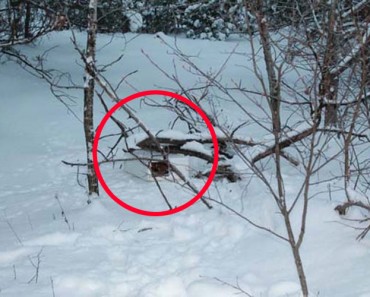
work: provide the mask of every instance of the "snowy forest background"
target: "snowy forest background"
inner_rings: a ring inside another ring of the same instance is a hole
[[[0,123],[0,296],[138,296],[142,297],[317,296],[370,296],[370,94],[370,0],[326,0],[291,1],[279,0],[143,1],[103,0],[0,0],[0,82],[1,92]],[[171,92],[184,96],[202,110],[212,125],[218,146],[212,140],[212,135],[203,118],[191,108],[169,95],[146,95],[120,107],[98,134],[99,124],[111,108],[122,99],[135,93],[154,89]],[[132,208],[143,210],[147,215],[139,215],[121,207],[111,199],[98,181],[99,173],[113,193]],[[183,206],[202,189],[214,173],[213,183],[194,205]],[[94,166],[93,146],[97,134],[99,139],[97,154],[98,172]]]

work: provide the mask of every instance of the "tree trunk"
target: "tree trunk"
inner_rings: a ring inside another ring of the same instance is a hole
[[[337,110],[337,98],[338,80],[336,76],[331,73],[332,68],[337,64],[337,53],[336,20],[336,16],[337,0],[332,1],[329,13],[329,22],[327,28],[327,40],[322,69],[320,87],[319,94],[324,104],[325,108],[325,113],[324,122],[325,126],[336,126],[338,121]]]
[[[17,40],[18,38],[18,34],[20,19],[20,9],[21,3],[14,3],[10,0],[9,1],[9,7],[11,12],[11,16],[10,20],[11,28],[10,41],[13,42]]]
[[[30,0],[25,0],[26,13],[25,18],[24,36],[24,38],[26,38],[27,39],[32,37],[31,30],[31,7]]]
[[[287,232],[288,236],[289,242],[295,263],[296,268],[300,283],[302,294],[305,297],[307,297],[309,293],[308,288],[308,286],[301,257],[299,248],[300,248],[299,244],[297,244],[294,235],[292,227],[289,213],[285,206],[281,209],[281,212],[284,219]]]
[[[269,105],[271,114],[272,126],[272,130],[275,142],[273,146],[268,150],[271,154],[275,152],[275,161],[276,179],[278,191],[276,202],[283,216],[288,235],[289,241],[294,258],[295,264],[301,287],[302,293],[304,297],[308,297],[308,287],[301,258],[299,251],[299,247],[296,243],[287,206],[284,188],[284,182],[281,170],[280,153],[281,155],[281,129],[280,106],[281,101],[280,76],[279,68],[273,57],[270,34],[268,26],[268,22],[264,14],[264,4],[263,0],[258,0],[256,3],[256,18],[259,31],[266,69],[269,89],[265,90]],[[296,135],[296,139],[312,133],[310,129]],[[291,139],[288,139],[285,144],[289,146],[291,143]],[[264,158],[261,154],[258,158]],[[255,157],[254,162],[258,161]]]
[[[263,12],[263,1],[259,0],[257,3],[257,22],[259,30],[264,56],[267,75],[268,76],[269,88],[268,101],[271,113],[272,119],[272,130],[273,134],[280,134],[281,127],[280,118],[280,83],[277,78],[274,67],[275,63],[272,56],[270,35],[266,17]]]
[[[296,268],[297,270],[297,274],[298,274],[302,292],[303,296],[306,297],[309,295],[308,287],[306,278],[302,262],[299,250],[300,249],[296,247],[292,247],[292,250]]]
[[[95,84],[94,80],[89,74],[89,69],[94,66],[95,61],[96,47],[97,19],[97,0],[90,0],[89,7],[87,38],[86,55],[85,75],[84,98],[84,125],[87,159],[87,169],[88,191],[89,196],[94,195],[99,195],[99,187],[97,177],[92,162],[92,151],[95,131],[94,128],[93,116]],[[88,201],[90,203],[90,197]]]

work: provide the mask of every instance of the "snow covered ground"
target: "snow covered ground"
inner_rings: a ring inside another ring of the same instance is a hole
[[[10,62],[0,66],[1,107],[0,115],[0,296],[13,296],[100,297],[104,296],[153,297],[222,297],[241,296],[239,291],[226,284],[237,286],[252,296],[271,297],[300,296],[299,284],[288,244],[250,225],[228,211],[215,205],[214,210],[207,210],[201,202],[176,215],[164,217],[142,217],[129,212],[116,205],[104,192],[88,206],[85,190],[76,182],[76,169],[61,164],[61,160],[84,162],[83,125],[50,94],[48,86]],[[345,196],[339,191],[330,200],[325,184],[313,190],[318,193],[310,202],[306,237],[302,249],[302,256],[310,290],[313,296],[343,297],[348,296],[370,297],[370,237],[356,242],[357,231],[344,225],[333,209]],[[98,62],[104,63],[124,53],[124,59],[110,70],[109,77],[116,81],[131,71],[138,70],[137,74],[130,78],[131,85],[140,90],[172,86],[143,55],[142,50],[150,55],[166,69],[172,69],[172,59],[159,39],[152,35],[128,35],[102,47],[110,40],[110,36],[99,36]],[[273,230],[284,232],[283,222],[267,192],[261,191],[261,183],[253,179],[251,183],[243,182],[232,184],[223,181],[215,182],[211,192],[217,188],[221,196],[231,206]],[[38,46],[29,46],[22,48],[31,56],[58,44],[48,57],[48,65],[71,73],[74,78],[82,83],[83,70],[73,61],[78,61],[78,56],[70,45],[68,32],[60,32],[43,39]],[[249,50],[246,41],[211,42],[179,39],[179,45],[186,51],[200,56],[196,59],[203,69],[216,69],[239,42],[240,50]],[[157,207],[160,202],[154,195],[155,185],[128,175],[122,169],[106,167],[110,182],[132,203],[140,203],[140,197],[145,197],[145,207]],[[145,108],[139,114],[157,130],[165,128],[169,115],[159,114],[153,117],[153,111]],[[225,78],[244,78],[245,70],[239,65],[247,63],[236,56],[232,58],[224,73]],[[285,174],[287,193],[295,194],[298,176],[294,171]],[[76,99],[71,108],[79,116],[82,112],[82,94],[75,91]],[[126,85],[119,90],[122,97],[134,93],[134,89]],[[261,131],[254,129],[246,136],[262,138]],[[191,85],[192,77],[184,71],[182,75],[185,83]],[[102,108],[98,106],[97,121],[105,115]],[[170,191],[180,191],[173,185],[168,185]],[[253,78],[249,77],[245,82],[253,86]],[[225,105],[225,113],[232,111],[232,107]],[[301,219],[293,214],[293,222]],[[81,45],[85,41],[81,33]]]

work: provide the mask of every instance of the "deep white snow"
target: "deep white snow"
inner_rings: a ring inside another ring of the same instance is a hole
[[[263,231],[256,229],[227,210],[215,205],[213,210],[208,210],[199,202],[181,213],[164,217],[143,217],[127,211],[116,204],[101,190],[101,196],[88,205],[85,189],[79,186],[76,179],[76,169],[65,165],[60,161],[85,162],[83,132],[82,124],[50,92],[46,84],[10,62],[0,66],[1,109],[0,115],[0,296],[57,297],[124,297],[234,297],[240,292],[223,282],[239,287],[252,296],[265,297],[301,296],[293,260],[288,244]],[[337,297],[370,297],[370,237],[356,242],[358,231],[348,227],[332,209],[345,198],[343,191],[335,192],[330,201],[326,183],[312,189],[316,193],[310,201],[306,236],[301,251],[308,282],[312,296]],[[173,58],[161,40],[152,35],[118,35],[110,44],[111,36],[99,35],[98,63],[103,64],[124,53],[124,59],[106,73],[114,83],[128,73],[138,70],[118,92],[122,98],[139,90],[175,87],[144,57],[143,52],[149,54],[164,70],[173,71]],[[226,203],[250,218],[284,235],[283,222],[269,194],[258,180],[245,178],[241,183],[215,182],[209,192],[217,200],[217,192]],[[165,210],[165,205],[153,183],[133,177],[118,166],[105,165],[103,171],[114,191],[128,203],[147,209]],[[31,56],[57,45],[48,55],[47,66],[70,72],[75,80],[83,86],[83,68],[75,63],[80,59],[70,43],[68,32],[58,32],[46,37],[36,45],[23,46],[22,50]],[[220,42],[180,39],[176,42],[185,52],[199,55],[193,59],[205,70],[217,70],[235,46],[241,51],[249,51],[248,42],[241,40]],[[146,107],[137,101],[131,104],[146,123],[156,131],[169,129],[168,124],[174,117],[167,111]],[[250,63],[239,56],[233,56],[223,74],[223,80],[236,79],[253,90],[256,80],[241,66]],[[170,183],[163,186],[176,206],[193,195]],[[287,195],[294,197],[301,179],[297,171],[284,172]],[[73,91],[74,102],[66,102],[81,120],[83,102],[82,91]],[[232,104],[222,103],[226,122],[230,121],[226,114],[233,114],[232,120],[238,121],[242,116]],[[266,133],[260,128],[256,127],[242,133],[245,138],[263,139]],[[188,86],[194,83],[194,77],[180,66],[183,83]],[[96,124],[104,116],[103,108],[96,102]],[[85,45],[85,35],[78,33],[80,45]],[[293,222],[300,223],[299,214],[292,213]],[[37,283],[35,277],[38,260],[40,260]],[[119,113],[120,119],[128,121],[124,113]],[[198,180],[196,185],[201,187],[205,181]],[[115,127],[107,125],[107,133]],[[165,36],[171,43],[174,38]]]

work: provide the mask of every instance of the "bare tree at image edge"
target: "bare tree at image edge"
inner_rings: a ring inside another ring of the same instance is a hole
[[[308,297],[308,286],[300,254],[300,248],[305,231],[305,220],[307,213],[307,197],[310,172],[307,172],[305,187],[304,203],[302,215],[301,229],[297,240],[295,237],[291,221],[289,207],[286,202],[284,187],[284,183],[281,170],[281,164],[280,143],[283,132],[281,129],[280,108],[281,98],[280,84],[281,78],[280,68],[273,60],[270,36],[267,20],[263,12],[263,0],[257,0],[254,13],[255,13],[265,62],[268,84],[268,89],[264,84],[263,79],[259,78],[264,89],[270,110],[272,123],[272,131],[274,138],[274,155],[278,196],[274,195],[278,207],[283,217],[288,237],[288,241],[292,251],[303,295]],[[312,165],[312,151],[309,159],[308,170]],[[278,68],[278,73],[275,72]]]
[[[89,67],[95,64],[96,48],[97,22],[97,10],[98,0],[90,0],[89,5],[87,37],[86,56],[85,73],[84,98],[84,116],[83,120],[85,136],[87,163],[87,172],[88,190],[89,198],[88,202],[90,203],[90,196],[95,195],[99,195],[99,188],[97,176],[94,169],[92,157],[92,152],[94,137],[94,123],[93,119],[94,103],[95,82],[94,78],[89,75]]]

